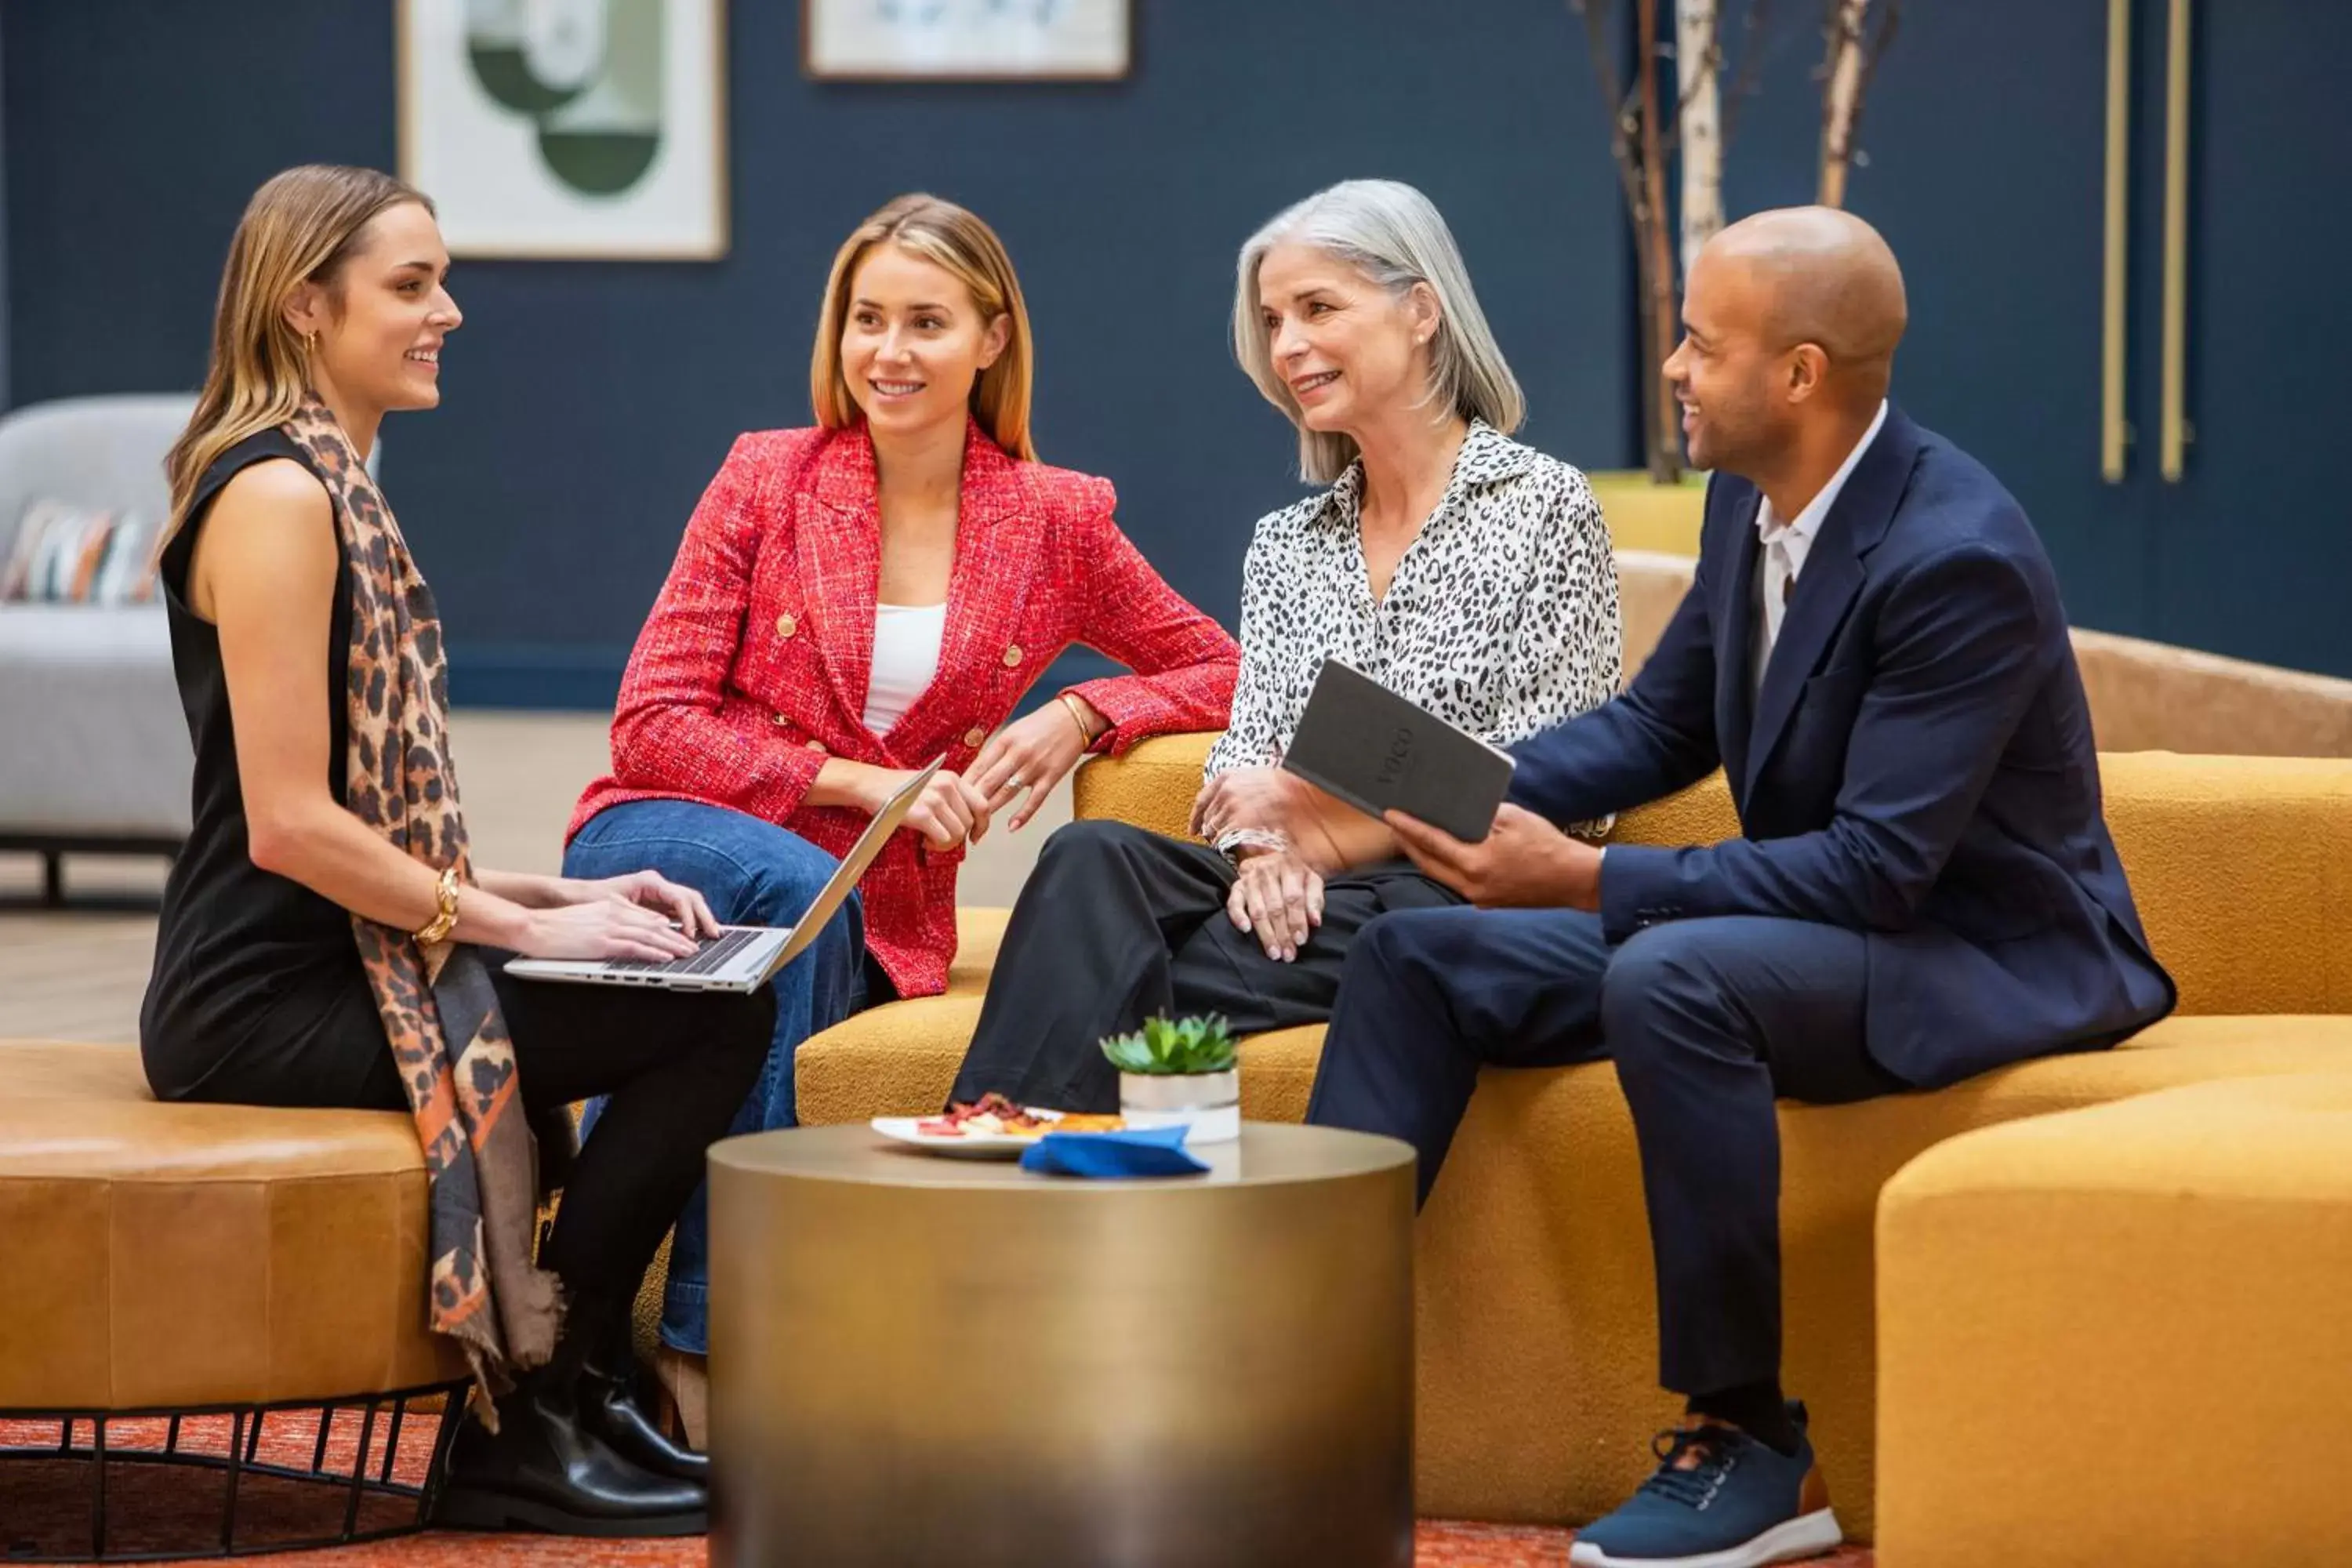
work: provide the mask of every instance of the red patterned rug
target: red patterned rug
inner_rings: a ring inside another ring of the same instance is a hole
[[[460,1563],[486,1568],[688,1568],[707,1561],[703,1541],[602,1542],[568,1539],[436,1532],[397,1540],[273,1557],[275,1563],[353,1568],[436,1568]],[[172,1471],[134,1461],[108,1464],[110,1543],[116,1550],[189,1550],[219,1525],[226,1475]],[[11,1459],[0,1463],[0,1559],[88,1551],[92,1501],[85,1459]],[[1565,1529],[1423,1521],[1417,1529],[1415,1568],[1566,1568],[1573,1532]],[[247,1475],[239,1486],[239,1542],[310,1539],[335,1532],[351,1504],[348,1492]],[[256,1456],[261,1463],[348,1477],[361,1445],[362,1416],[349,1410],[332,1421],[321,1459],[316,1419],[289,1414],[266,1420]],[[394,1479],[414,1483],[424,1472],[432,1436],[430,1419],[405,1427],[390,1459]],[[167,1438],[164,1422],[110,1423],[106,1437],[110,1457],[159,1451]],[[57,1448],[63,1434],[58,1422],[0,1422],[0,1449]],[[183,1422],[181,1448],[225,1457],[230,1425],[225,1416]],[[401,1507],[385,1499],[361,1503],[361,1529],[395,1525]],[[382,1473],[390,1436],[380,1417],[365,1448],[371,1474]],[[1826,1568],[1871,1568],[1870,1552],[1856,1546],[1819,1561]],[[76,1447],[87,1450],[91,1433],[85,1423],[74,1434]]]

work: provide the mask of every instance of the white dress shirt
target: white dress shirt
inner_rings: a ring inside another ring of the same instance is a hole
[[[1788,601],[1819,530],[1848,479],[1884,426],[1888,405],[1883,399],[1871,424],[1833,475],[1794,518],[1784,521],[1778,517],[1769,498],[1761,499],[1755,521],[1763,548],[1759,552],[1759,636],[1752,668],[1752,683],[1760,688],[1763,673],[1779,636]]]

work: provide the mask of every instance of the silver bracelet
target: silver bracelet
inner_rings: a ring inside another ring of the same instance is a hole
[[[1214,848],[1229,858],[1238,858],[1238,851],[1247,849],[1284,853],[1292,847],[1287,836],[1278,831],[1256,828],[1243,827],[1227,830],[1219,835],[1214,843]]]

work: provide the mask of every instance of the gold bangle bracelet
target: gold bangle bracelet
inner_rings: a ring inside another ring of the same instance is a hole
[[[1089,729],[1076,698],[1072,693],[1064,692],[1059,695],[1059,700],[1071,716],[1080,733],[1085,746],[1090,749],[1099,738],[1099,733]]]
[[[436,915],[432,921],[414,932],[414,937],[420,946],[429,946],[446,939],[458,920],[458,874],[455,866],[441,870],[436,885]]]

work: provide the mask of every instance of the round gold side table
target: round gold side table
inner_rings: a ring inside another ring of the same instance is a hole
[[[711,1432],[718,1486],[713,1563],[1070,1568],[1409,1568],[1412,1557],[1412,1152],[1392,1140],[1324,1129],[1249,1123],[1237,1142],[1201,1150],[1210,1173],[1166,1180],[1092,1181],[1031,1175],[1013,1165],[948,1160],[896,1146],[863,1127],[800,1129],[728,1140],[711,1150]]]

